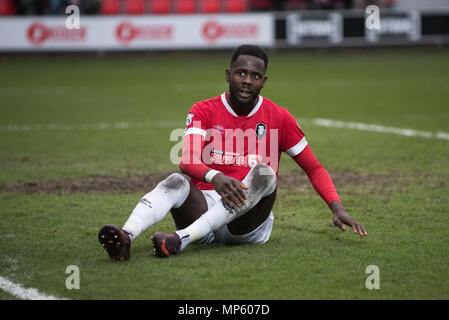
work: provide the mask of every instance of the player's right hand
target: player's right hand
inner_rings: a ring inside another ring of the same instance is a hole
[[[223,173],[219,173],[214,176],[211,183],[216,191],[222,198],[225,203],[229,206],[233,208],[240,208],[246,203],[247,195],[245,190],[248,190],[248,187],[236,179],[225,175]]]

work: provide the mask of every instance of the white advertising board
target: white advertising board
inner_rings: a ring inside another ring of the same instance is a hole
[[[221,14],[217,15],[183,15],[149,16],[80,17],[79,29],[68,29],[65,24],[66,16],[52,17],[0,18],[0,51],[40,51],[65,50],[69,51],[78,50],[133,50],[217,48],[231,48],[244,43],[250,43],[268,47],[274,46],[274,17],[270,14]]]

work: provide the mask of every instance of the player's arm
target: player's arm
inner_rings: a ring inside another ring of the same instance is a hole
[[[182,172],[195,179],[201,181],[205,181],[205,173],[211,169],[207,165],[203,163],[202,158],[202,152],[204,145],[205,130],[197,128],[190,128],[186,130],[183,142],[181,154],[180,168]]]
[[[355,234],[359,234],[361,236],[367,236],[367,233],[364,227],[353,218],[347,214],[339,198],[332,180],[327,171],[318,160],[313,153],[309,145],[307,145],[299,154],[293,157],[296,163],[304,170],[316,191],[327,204],[333,213],[333,223],[342,230],[345,231],[346,229],[345,225],[350,226]]]
[[[246,201],[246,194],[243,190],[249,188],[236,179],[225,175],[218,171],[212,169],[203,162],[202,153],[205,142],[206,132],[204,129],[192,127],[187,129],[183,142],[181,157],[180,168],[182,172],[197,180],[204,181],[213,185],[217,193],[222,197],[226,204],[232,207],[236,206],[240,207],[244,205]]]
[[[329,207],[333,213],[333,220],[334,224],[344,231],[345,229],[345,224],[351,226],[354,232],[362,236],[367,236],[365,228],[346,213],[333,184],[332,180],[327,171],[316,158],[311,149],[304,135],[295,118],[286,110],[283,114],[281,134],[281,150],[285,152],[294,159],[297,164],[305,171],[314,188]]]

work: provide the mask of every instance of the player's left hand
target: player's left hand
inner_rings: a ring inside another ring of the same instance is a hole
[[[361,236],[368,236],[366,229],[362,225],[349,215],[348,215],[340,202],[335,201],[331,203],[330,207],[334,214],[333,219],[333,223],[343,231],[347,230],[346,229],[345,225],[349,225],[352,229],[354,234],[358,234]]]
[[[245,185],[238,180],[232,177],[227,176],[222,173],[219,173],[214,176],[211,183],[216,191],[222,198],[225,203],[229,206],[233,208],[240,208],[245,205],[247,197],[245,190],[248,190],[248,186]]]

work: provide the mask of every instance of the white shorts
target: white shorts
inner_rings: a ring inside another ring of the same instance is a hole
[[[202,238],[200,239],[199,243],[208,243],[217,242],[231,244],[258,243],[264,243],[268,241],[271,234],[274,218],[273,212],[270,212],[270,214],[266,220],[259,226],[254,230],[247,234],[239,235],[232,235],[228,229],[227,225],[223,226],[214,232],[211,232]],[[215,190],[201,190],[206,200],[208,208],[209,209],[218,201],[222,198]]]

